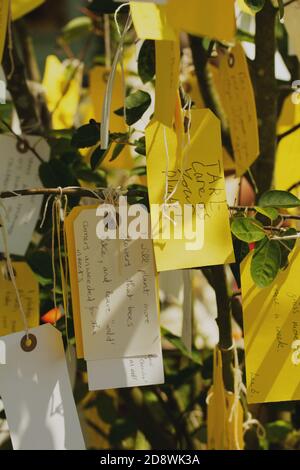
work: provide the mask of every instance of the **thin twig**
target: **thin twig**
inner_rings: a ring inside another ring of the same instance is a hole
[[[20,144],[22,144],[26,148],[31,151],[40,162],[40,163],[44,163],[45,162],[43,159],[36,150],[36,149],[29,144],[28,140],[19,135],[15,133],[8,123],[7,123],[2,119],[0,117],[0,122],[6,127],[17,140]]]

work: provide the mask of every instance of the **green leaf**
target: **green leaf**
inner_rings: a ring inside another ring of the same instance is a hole
[[[135,149],[134,149],[137,154],[141,155],[146,156],[146,144],[145,137],[141,137],[140,139],[136,140],[135,140],[134,144],[136,145]]]
[[[194,362],[200,365],[202,365],[202,359],[199,352],[200,351],[194,350],[190,353],[179,337],[174,335],[169,331],[166,329],[162,327],[161,330],[163,336],[185,356],[192,360]]]
[[[260,222],[253,218],[247,217],[237,217],[232,220],[231,226],[231,230],[234,235],[239,239],[245,242],[249,243],[259,241],[266,237],[263,226]]]
[[[149,107],[151,103],[151,97],[148,93],[141,90],[139,90],[134,93],[130,94],[125,100],[126,114],[126,121],[129,126],[140,120]],[[124,115],[124,109],[123,107],[115,111],[115,114],[122,116]]]
[[[116,446],[117,443],[120,443],[127,438],[135,435],[137,431],[137,426],[134,420],[131,417],[130,419],[118,418],[111,428],[109,435],[109,440]]]
[[[267,440],[272,443],[282,443],[290,432],[292,431],[292,424],[282,420],[278,420],[270,423],[267,423],[265,427]]]
[[[283,19],[284,15],[284,5],[283,0],[278,0],[279,14],[279,18],[282,19]]]
[[[27,256],[27,261],[33,272],[37,274],[43,278],[50,279],[52,279],[53,275],[52,268],[52,261],[50,253],[45,251],[39,250],[33,252]]]
[[[71,143],[73,147],[80,148],[86,148],[91,147],[95,145],[99,142],[100,136],[100,124],[93,120],[90,120],[89,124],[84,125],[80,127],[74,132]]]
[[[254,43],[255,41],[254,35],[253,35],[246,31],[239,29],[238,28],[236,36],[237,38],[240,42],[244,41],[247,42]]]
[[[52,159],[48,162],[45,162],[40,165],[39,170],[39,175],[42,182],[44,186],[50,188],[57,187],[78,186],[79,184],[71,168],[61,160],[56,159]]]
[[[249,8],[255,12],[259,12],[264,6],[265,4],[265,0],[244,0],[245,3]]]
[[[296,243],[296,239],[290,239],[286,240],[280,240],[281,258],[281,268],[285,268],[288,264],[288,257],[293,249]],[[297,234],[297,230],[293,228],[289,228],[289,229],[285,231],[283,236],[288,236],[295,235]]]
[[[274,208],[270,207],[263,208],[261,207],[255,206],[256,211],[261,214],[267,217],[272,221],[277,219],[279,215],[278,210]]]
[[[251,262],[251,272],[252,278],[256,285],[262,288],[268,286],[272,283],[276,276],[280,268],[281,262],[281,251],[279,243],[276,241],[271,241],[267,239],[257,245],[254,252]]]
[[[130,175],[135,175],[142,176],[146,175],[146,166],[140,166],[133,168],[130,173],[132,174]]]
[[[92,31],[93,25],[91,18],[87,16],[82,16],[75,18],[70,21],[66,24],[62,30],[62,36],[65,41],[69,43],[75,40],[81,39]]]
[[[115,402],[112,396],[111,396],[104,392],[100,392],[97,396],[97,409],[99,417],[106,423],[111,424],[113,424],[116,420],[118,416],[117,410],[115,406]]]
[[[277,190],[272,190],[263,194],[259,199],[258,206],[262,207],[283,208],[292,208],[300,206],[300,200],[290,192]]]
[[[96,170],[101,164],[104,160],[108,153],[110,149],[110,145],[107,149],[101,149],[101,147],[99,145],[93,152],[91,156],[90,163],[92,170]]]
[[[110,161],[112,161],[116,160],[123,150],[126,144],[118,143],[117,142],[112,153],[112,155],[110,159]]]
[[[138,73],[143,83],[146,83],[150,81],[154,78],[156,72],[155,59],[155,41],[151,40],[145,40],[140,50],[138,58]]]
[[[76,167],[75,170],[76,175],[78,179],[91,183],[95,183],[98,186],[105,187],[107,183],[106,180],[106,175],[104,171],[100,170],[96,171],[92,171],[91,169],[87,164],[81,163],[80,166]]]

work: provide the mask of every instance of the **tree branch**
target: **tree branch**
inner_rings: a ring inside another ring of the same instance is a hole
[[[4,52],[2,65],[7,81],[7,87],[10,93],[18,115],[22,129],[25,133],[38,135],[43,134],[43,129],[37,109],[35,100],[27,85],[24,65],[21,60],[17,50],[15,34],[13,34],[12,48],[10,50],[9,37],[9,33],[6,38],[6,42]],[[14,28],[13,23],[10,28]]]
[[[219,329],[219,346],[222,353],[223,371],[223,378],[225,389],[228,391],[234,391],[234,382],[233,359],[233,346],[231,317],[230,300],[228,295],[225,271],[223,266],[213,266],[211,269],[212,273],[214,290],[216,294],[217,308],[218,313],[217,322]]]
[[[266,1],[263,9],[256,14],[256,33],[255,38],[256,52],[256,56],[254,64],[254,70],[256,102],[259,127],[260,147],[260,154],[253,167],[253,172],[258,190],[258,197],[271,187],[273,178],[276,147],[277,101],[277,92],[275,74],[275,53],[276,49],[275,28],[275,22],[277,13],[277,9],[272,6],[271,1]]]

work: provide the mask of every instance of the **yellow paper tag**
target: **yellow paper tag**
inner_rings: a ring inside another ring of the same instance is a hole
[[[41,5],[46,0],[12,0],[12,20],[16,20],[20,18],[28,13]]]
[[[244,325],[247,391],[247,403],[257,403],[296,400],[300,399],[299,371],[300,365],[300,313],[299,290],[300,253],[299,242],[291,256],[288,268],[280,273],[269,287],[261,289],[255,286],[251,277],[250,269],[252,253],[241,264],[242,291],[243,301]]]
[[[189,268],[195,267],[228,263],[234,260],[225,190],[222,157],[222,150],[219,120],[207,109],[191,110],[191,141],[189,146],[185,145],[185,151],[182,150],[182,139],[177,138],[175,130],[162,124],[155,120],[151,122],[146,131],[147,163],[147,172],[155,253],[158,271]],[[158,207],[164,203],[167,189],[167,203],[171,204],[170,215],[161,214],[159,226],[157,222]],[[183,219],[186,214],[188,222],[183,224],[181,219],[174,224],[169,220],[181,213]],[[185,205],[190,206],[193,214],[190,220],[188,210]],[[196,235],[192,236],[192,231],[196,231]]]
[[[81,91],[82,73],[82,66],[75,62],[68,64],[61,63],[57,57],[53,55],[47,57],[43,81],[43,85],[45,89],[47,102],[49,109],[52,114],[52,125],[54,129],[60,129],[71,128],[74,124],[74,120],[78,109]],[[67,68],[69,64],[71,68]]]
[[[12,282],[9,278],[7,270],[6,262],[2,261],[0,264],[0,336],[6,335],[24,330],[24,325],[17,300],[16,293]],[[39,325],[39,288],[37,278],[26,263],[22,262],[13,262],[13,268],[15,273],[17,286],[19,290],[22,303],[29,327],[33,328]]]
[[[94,113],[94,117],[97,122],[101,121],[102,108],[106,90],[107,79],[110,71],[105,67],[101,66],[95,66],[90,72],[90,94],[93,106]],[[124,96],[122,74],[120,70],[117,70],[115,75],[114,88],[112,96],[112,100],[110,118],[110,131],[124,133],[128,130],[123,116],[118,116],[113,112],[124,106]],[[133,166],[133,162],[128,145],[124,146],[124,149],[116,160],[111,162],[109,162],[116,144],[113,144],[111,149],[104,161],[102,165],[107,170],[111,169],[122,168],[131,169]]]
[[[167,4],[167,18],[176,30],[186,32],[198,36],[207,36],[217,40],[231,42],[234,40],[235,30],[234,0],[189,0],[187,3],[182,0],[169,0]]]
[[[163,124],[167,126],[172,126],[175,109],[176,100],[179,83],[180,55],[180,47],[178,41],[156,41],[156,75],[155,98],[155,118]]]
[[[241,45],[237,44],[228,54],[222,54],[220,62],[220,70],[222,90],[222,101],[228,118],[233,148],[237,174],[239,176],[243,175],[259,155],[259,143],[258,128],[255,99],[245,54]]]
[[[175,41],[178,36],[177,32],[173,28],[168,21],[167,14],[167,5],[156,5],[152,3],[143,3],[132,1],[130,3],[132,20],[138,37],[141,39],[164,40],[169,41]]]
[[[9,8],[9,0],[0,0],[0,65],[2,61],[3,52],[5,43],[7,27]]]
[[[77,266],[75,242],[74,231],[73,226],[75,220],[81,211],[85,210],[90,207],[91,208],[96,208],[97,205],[93,206],[89,206],[75,207],[67,217],[66,216],[64,227],[66,235],[67,243],[68,257],[69,269],[70,283],[72,295],[72,307],[74,327],[75,336],[76,344],[76,352],[78,358],[84,358],[83,343],[82,328],[81,324],[80,311],[80,304],[78,284],[77,273]]]
[[[300,169],[298,160],[300,140],[300,129],[281,139],[277,148],[275,167],[275,173],[274,178],[275,188],[279,190],[287,190],[300,181]],[[279,135],[287,131],[296,125],[300,123],[300,106],[293,103],[290,95],[285,100],[281,114],[278,121],[277,132]],[[292,192],[296,195],[300,195],[300,188],[299,186]],[[290,209],[291,213],[296,209]]]
[[[132,18],[138,37],[142,39],[167,40],[175,40],[178,36],[180,31],[182,31],[199,36],[206,36],[223,41],[231,42],[234,38],[235,32],[234,0],[189,0],[188,4],[181,0],[168,0],[167,5],[156,5],[152,3],[148,3],[130,2]]]
[[[223,381],[222,370],[222,353],[217,347],[214,353],[214,361],[213,384],[208,393],[208,406],[207,411],[208,415],[207,420],[208,446],[208,450],[242,450],[244,446],[243,437],[243,410],[240,401],[232,413],[234,402],[234,394],[225,390]]]

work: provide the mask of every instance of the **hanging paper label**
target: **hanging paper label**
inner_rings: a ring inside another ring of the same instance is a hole
[[[248,255],[241,265],[241,273],[243,304],[246,365],[247,391],[247,402],[252,403],[257,403],[296,400],[300,399],[299,373],[300,361],[300,314],[299,291],[300,253],[299,243],[291,255],[288,268],[281,272],[270,286],[262,289],[255,286],[251,277],[250,267],[252,255]]]
[[[95,361],[87,361],[87,366],[89,385],[89,390],[99,390],[115,388],[119,388],[143,386],[155,385],[164,383],[164,374],[162,354],[161,351],[155,356],[144,356],[115,359],[110,359]]]
[[[88,360],[107,359],[146,355],[159,354],[161,349],[153,254],[152,239],[113,239],[101,240],[97,235],[101,221],[100,207],[75,208],[67,219],[66,225],[68,244],[69,259],[76,257],[76,270],[70,269],[72,290],[77,287],[79,304],[75,295],[73,299],[73,311],[76,316],[80,310],[80,320],[82,332],[84,359]],[[73,230],[74,244],[74,250],[72,249],[71,230]],[[145,212],[146,224],[149,215]]]
[[[163,124],[171,127],[173,122],[176,100],[179,84],[180,54],[180,46],[178,41],[156,41],[156,74],[155,97],[155,118]]]
[[[21,153],[18,149],[16,139],[11,136],[2,134],[0,137],[0,148],[1,152],[0,165],[0,185],[1,191],[12,191],[17,189],[34,188],[38,188],[42,186],[39,176],[39,170],[40,162],[31,150],[26,151]],[[16,255],[24,256],[27,250],[40,214],[43,196],[32,195],[32,196],[7,198],[4,203],[7,211],[7,227],[9,238],[9,249],[11,254]],[[26,136],[26,139],[30,145],[41,157],[46,162],[50,156],[50,150],[48,144],[43,138],[35,136]],[[3,245],[0,239],[0,252],[3,252]]]
[[[146,3],[131,1],[130,4],[131,14],[133,22],[138,38],[143,39],[174,41],[177,39],[178,35],[168,20],[167,13],[167,5],[157,5],[153,3]]]
[[[6,262],[2,261],[0,265],[0,336],[3,336],[23,330],[24,324],[20,315],[19,307],[14,287],[12,282],[9,277],[7,269]],[[13,267],[15,274],[16,280],[22,303],[29,327],[31,328],[39,325],[39,287],[37,279],[27,264],[23,262],[14,262]]]
[[[36,341],[36,345],[33,350],[24,351],[24,332],[14,334],[0,338],[0,393],[3,400],[13,446],[15,450],[84,450],[85,446],[69,379],[61,333],[52,326],[48,324],[31,330],[30,333]]]
[[[207,399],[208,403],[207,411],[208,415],[207,422],[208,444],[208,450],[242,450],[244,446],[243,437],[243,409],[240,400],[235,404],[235,398],[234,394],[224,389],[223,377],[222,356],[221,352],[218,348],[214,351],[213,384],[208,393]]]
[[[221,97],[228,119],[233,149],[237,175],[239,176],[243,175],[256,159],[259,154],[259,143],[258,126],[254,93],[249,73],[246,57],[241,44],[237,44],[228,54],[221,53],[220,67],[221,89],[222,96]]]
[[[166,9],[167,18],[170,22],[175,30],[182,31],[201,37],[205,36],[222,41],[233,42],[235,35],[235,25],[234,0],[189,0],[185,2],[182,0],[169,0]]]
[[[156,121],[152,121],[146,130],[147,166],[147,173],[156,263],[158,271],[188,268],[229,263],[234,259],[225,190],[225,186],[223,169],[220,124],[217,118],[207,109],[191,110],[191,139],[182,152],[181,143],[172,127],[167,127]],[[166,186],[168,190],[166,199]]]
[[[9,0],[0,0],[0,65],[2,61],[3,52],[5,43],[7,27],[8,18],[9,10]]]

